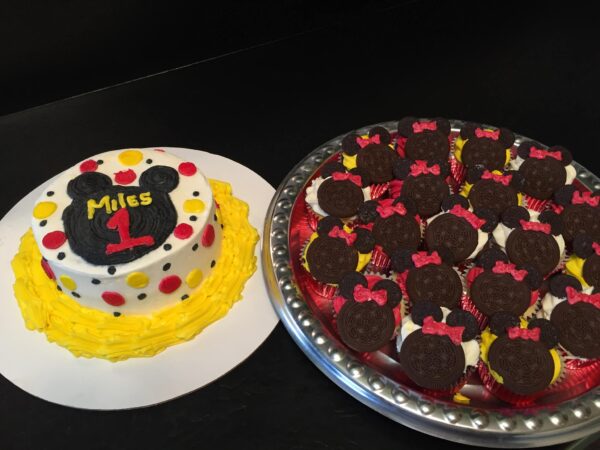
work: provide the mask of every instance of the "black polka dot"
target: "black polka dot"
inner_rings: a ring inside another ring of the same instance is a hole
[[[121,313],[119,312],[115,312],[112,314],[116,317],[122,316],[121,315]]]
[[[195,221],[197,220],[197,216],[192,215],[192,216],[189,217],[190,221]]]
[[[222,230],[223,228],[224,230],[224,225],[223,224],[220,225]]]
[[[198,197],[200,195],[199,191],[194,191],[193,194],[194,197]]]
[[[171,250],[172,247],[171,244],[165,244],[163,247],[164,250],[167,251]]]
[[[197,250],[199,246],[198,244],[194,244],[194,246],[192,248],[193,251],[196,251]]]
[[[66,256],[64,252],[59,252],[57,256],[57,257],[59,260],[63,260],[65,257]]]
[[[189,296],[189,295],[186,294],[182,296],[181,299],[181,300],[185,300],[190,297]]]
[[[57,289],[60,291],[62,291],[62,289],[60,285],[57,285]]]
[[[39,225],[40,227],[44,227],[47,223],[47,220],[43,220],[41,221],[40,221]]]
[[[166,263],[163,267],[163,271],[167,271],[171,268],[171,264],[170,263]]]
[[[98,161],[97,159],[97,164],[100,165],[102,165],[104,161],[100,159]]]
[[[50,197],[54,195],[54,191],[48,191],[47,193],[47,197],[48,196]]]
[[[101,283],[100,280],[96,279],[92,279],[92,284],[97,285],[99,285]]]
[[[153,160],[151,159],[147,159],[146,162],[148,164],[152,164],[153,162]]]
[[[144,300],[147,296],[147,294],[143,293],[142,293],[137,296],[138,300]]]
[[[212,260],[211,263],[211,268],[215,266],[216,265],[216,261],[214,260]]]
[[[214,214],[213,218],[216,223],[218,220],[217,216],[218,215]]]
[[[78,292],[73,291],[72,293],[71,291],[71,295],[76,298],[80,298],[81,297],[80,294],[76,293]]]
[[[110,266],[108,269],[108,273],[111,275],[115,274],[116,270],[117,269],[113,266]]]

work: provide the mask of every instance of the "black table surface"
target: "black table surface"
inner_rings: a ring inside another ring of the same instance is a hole
[[[431,2],[417,2],[325,27],[287,39],[118,86],[0,117],[0,144],[2,149],[0,217],[37,185],[85,157],[110,149],[153,146],[174,146],[201,149],[226,156],[248,166],[276,187],[299,159],[324,141],[363,125],[414,115],[423,117],[442,116],[504,126],[548,144],[561,144],[573,151],[577,161],[600,174],[596,148],[600,147],[599,118],[600,49],[592,13],[570,6],[538,6],[526,12],[499,3],[479,11]],[[458,444],[442,441],[401,426],[360,404],[328,380],[303,354],[280,323],[268,339],[250,358],[214,383],[181,398],[149,408],[112,412],[84,411],[62,407],[34,398],[0,377],[0,448],[181,449],[206,447],[229,448],[353,449],[358,448],[463,448]]]

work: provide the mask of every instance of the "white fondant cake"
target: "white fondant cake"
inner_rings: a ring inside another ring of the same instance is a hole
[[[184,161],[159,149],[131,149],[110,151],[95,156],[63,172],[45,191],[36,203],[33,213],[32,229],[44,259],[42,263],[47,274],[55,278],[60,289],[81,305],[116,314],[148,314],[184,300],[199,287],[218,259],[221,247],[221,222],[208,181],[194,163]]]

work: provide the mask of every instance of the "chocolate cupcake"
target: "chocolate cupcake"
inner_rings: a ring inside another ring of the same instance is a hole
[[[465,196],[468,200],[473,209],[478,209],[485,208],[489,209],[499,216],[503,211],[512,206],[519,206],[521,203],[521,197],[520,190],[523,183],[523,179],[518,172],[512,171],[490,171],[480,166],[476,166],[468,169],[466,181],[463,185],[461,195]]]
[[[583,233],[578,233],[572,241],[573,247],[573,252],[567,261],[565,267],[567,272],[578,279],[584,287],[600,287],[600,243],[596,241],[590,236]]]
[[[560,205],[559,210],[564,224],[563,231],[563,237],[567,243],[571,243],[576,235],[580,233],[588,235],[596,242],[600,242],[600,192],[584,192],[577,190],[572,184],[559,188],[554,194],[554,200],[557,205]]]
[[[510,160],[510,149],[514,142],[515,138],[513,133],[505,128],[495,129],[485,128],[482,124],[468,123],[461,128],[460,134],[455,143],[455,156],[458,161],[468,168],[476,166],[482,166],[483,168],[491,171],[504,169]]]
[[[428,217],[439,212],[442,201],[450,195],[450,188],[446,182],[446,178],[448,174],[448,164],[446,161],[436,162],[429,162],[422,160],[397,159],[394,164],[393,172],[396,180],[391,183],[390,188],[390,192],[394,197],[400,195],[411,200],[416,204],[417,212],[421,217]]]
[[[443,161],[448,159],[450,148],[449,137],[451,129],[448,119],[438,118],[429,121],[425,120],[419,120],[413,117],[405,117],[399,121],[398,128],[397,153],[402,157],[414,160],[427,160],[431,161],[439,160]]]
[[[450,395],[458,391],[465,383],[469,368],[474,368],[478,363],[480,354],[477,339],[479,331],[475,318],[468,312],[460,310],[451,311],[446,308],[441,308],[431,302],[424,301],[413,306],[412,314],[403,320],[401,330],[397,340],[398,358],[404,372],[415,384],[425,389],[440,392],[444,392]]]
[[[513,206],[504,211],[501,218],[501,222],[493,233],[494,240],[507,254],[511,262],[520,266],[531,264],[545,277],[560,267],[565,250],[565,244],[562,235],[562,220],[557,214],[551,211],[545,211],[540,214],[519,206]]]
[[[423,252],[412,252],[404,250],[396,251],[392,256],[392,268],[397,274],[397,278],[404,291],[406,297],[411,305],[423,302],[431,302],[440,307],[446,307],[450,309],[458,307],[463,293],[463,286],[462,281],[457,271],[452,265],[452,255],[444,249],[439,252],[435,251],[431,253]]]
[[[361,136],[355,133],[351,133],[342,140],[343,162],[344,166],[349,170],[357,168],[373,183],[386,183],[393,179],[393,173],[392,169],[394,161],[397,157],[391,146],[391,137],[388,131],[382,127],[374,127],[369,132],[367,136]]]
[[[483,209],[471,211],[467,200],[462,196],[455,194],[447,198],[442,205],[442,212],[428,219],[424,238],[428,249],[435,250],[445,247],[451,253],[455,264],[475,257],[483,248],[488,241],[490,232],[496,227],[497,219],[494,213],[489,210]]]

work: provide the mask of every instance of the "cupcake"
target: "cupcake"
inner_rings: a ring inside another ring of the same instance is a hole
[[[573,251],[566,263],[565,267],[567,272],[578,279],[584,287],[600,287],[600,243],[587,234],[580,233],[575,236],[573,243]]]
[[[510,312],[513,316],[530,318],[537,312],[540,294],[539,290],[543,280],[538,271],[531,265],[520,267],[508,262],[507,254],[494,247],[482,251],[478,256],[472,268],[467,272],[466,281],[469,296],[463,298],[462,308],[473,313],[478,320],[480,326],[484,327],[491,316],[502,311]]]
[[[362,271],[369,262],[374,244],[370,230],[363,229],[351,229],[343,224],[340,219],[329,216],[319,221],[317,231],[311,235],[302,252],[301,264],[311,276],[309,284],[316,293],[325,297],[332,297],[338,284],[343,276],[351,271]]]
[[[399,121],[398,128],[398,137],[396,145],[396,149],[399,156],[413,160],[443,161],[448,159],[450,151],[450,143],[449,139],[451,128],[448,119],[438,118],[431,120],[419,120],[413,117],[405,117]]]
[[[501,222],[493,232],[494,240],[507,254],[510,261],[515,264],[521,266],[532,264],[544,278],[562,266],[565,250],[565,243],[561,234],[562,230],[562,221],[559,215],[552,211],[546,211],[538,213],[519,206],[513,206],[504,211],[501,217]]]
[[[390,196],[395,197],[401,195],[412,200],[416,204],[417,212],[421,217],[429,217],[439,212],[442,201],[450,195],[450,189],[446,181],[448,170],[448,165],[447,161],[430,162],[423,160],[411,160],[398,158],[394,163],[393,172],[395,180],[390,183]]]
[[[572,184],[576,176],[576,171],[572,164],[572,155],[566,148],[555,146],[546,150],[538,143],[531,141],[525,141],[519,145],[516,158],[511,164],[512,168],[519,171],[524,180],[522,191],[525,195],[524,202],[527,208],[540,212],[556,192],[563,186]]]
[[[463,284],[461,278],[456,270],[452,265],[452,255],[444,247],[439,250],[430,253],[422,251],[418,252],[412,252],[404,250],[398,250],[392,256],[392,268],[397,274],[397,279],[410,305],[414,306],[423,302],[431,302],[440,307],[445,307],[449,309],[458,308],[463,292]]]
[[[518,172],[512,171],[500,171],[498,170],[490,171],[479,166],[476,166],[468,169],[466,180],[460,192],[463,196],[467,198],[472,208],[475,209],[487,208],[494,212],[499,217],[503,211],[512,206],[518,206],[522,204],[522,195],[520,192],[522,185],[523,179]]]
[[[527,405],[532,403],[560,379],[562,372],[562,361],[556,348],[558,344],[558,330],[549,320],[537,318],[527,322],[507,312],[500,312],[491,317],[489,327],[484,330],[481,336],[481,359],[483,363],[479,366],[481,379],[485,387],[499,399],[515,405]]]
[[[342,278],[339,285],[338,296],[334,298],[333,305],[336,316],[336,324],[341,340],[349,347],[358,352],[372,352],[378,350],[393,338],[396,328],[399,324],[402,316],[402,296],[401,291],[397,283],[389,279],[375,275],[363,275],[357,272],[350,272]]]
[[[404,372],[413,382],[431,393],[452,395],[460,390],[465,383],[470,369],[476,367],[479,361],[480,350],[477,338],[479,331],[475,318],[468,312],[458,309],[452,311],[438,306],[431,302],[424,301],[414,305],[411,314],[403,319],[400,333],[397,339],[398,358]]]
[[[558,331],[559,343],[564,351],[565,367],[575,370],[597,365],[600,363],[600,293],[591,293],[591,287],[582,292],[582,284],[575,278],[565,274],[557,274],[550,279],[549,286],[549,291],[545,296],[542,303],[544,317],[552,322]]]
[[[375,245],[371,261],[372,270],[385,271],[389,268],[389,256],[397,250],[402,249],[414,251],[420,246],[422,235],[422,224],[416,210],[415,204],[409,198],[399,197],[395,199],[372,200],[364,203],[360,206],[358,217],[359,227],[365,227],[371,230]]]
[[[577,190],[573,184],[559,188],[554,194],[554,201],[557,206],[555,209],[561,216],[563,221],[563,236],[566,242],[570,245],[577,234],[582,233],[589,235],[595,241],[600,242],[600,192],[584,192]]]
[[[428,219],[425,231],[424,239],[428,249],[435,250],[445,247],[453,255],[453,262],[457,264],[475,257],[484,247],[489,239],[490,234],[496,226],[497,219],[494,213],[488,209],[479,209],[471,211],[467,200],[460,195],[455,194],[448,197],[442,204],[442,212]]]

